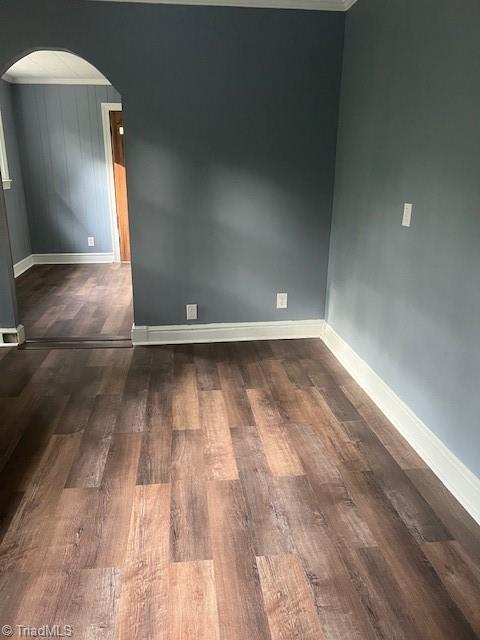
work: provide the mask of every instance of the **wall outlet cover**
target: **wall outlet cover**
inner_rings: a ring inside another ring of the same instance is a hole
[[[186,307],[186,316],[187,320],[196,320],[198,316],[198,313],[197,304],[187,304]]]
[[[406,227],[410,227],[411,225],[411,221],[413,206],[413,204],[409,203],[405,203],[404,208],[402,224],[402,226]]]
[[[288,305],[288,294],[286,293],[277,293],[277,309],[287,309]]]
[[[88,237],[87,239],[88,243],[88,246],[91,247],[95,246],[95,241],[94,237]]]

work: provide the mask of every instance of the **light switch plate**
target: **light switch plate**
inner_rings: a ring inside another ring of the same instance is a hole
[[[197,304],[187,304],[186,307],[186,316],[187,320],[196,320],[198,315],[197,308]]]
[[[406,227],[410,227],[411,225],[411,221],[413,206],[413,204],[409,203],[405,203],[404,208],[402,224],[402,226]]]
[[[286,293],[277,293],[277,309],[287,309],[288,305],[288,294]]]

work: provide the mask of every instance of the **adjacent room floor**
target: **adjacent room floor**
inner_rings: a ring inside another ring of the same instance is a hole
[[[430,639],[458,640],[480,636],[480,530],[332,356],[319,339],[126,349],[28,351],[2,350],[0,354],[0,386],[1,452],[6,465],[1,473],[0,620],[3,625],[72,625],[75,638],[202,640]]]
[[[130,264],[125,263],[101,264],[35,265],[16,280],[17,295],[20,320],[25,327],[27,338],[79,337],[98,337],[113,336],[130,337],[133,320],[131,272]]]

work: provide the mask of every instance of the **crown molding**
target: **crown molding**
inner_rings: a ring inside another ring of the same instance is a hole
[[[333,11],[348,11],[358,0],[89,0],[100,2],[124,2],[148,4],[192,5],[203,6],[219,6],[232,7],[255,8],[287,9],[310,10]]]

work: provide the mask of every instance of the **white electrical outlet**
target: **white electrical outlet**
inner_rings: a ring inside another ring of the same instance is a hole
[[[197,304],[187,304],[186,307],[186,316],[187,320],[196,320],[197,318]]]
[[[277,293],[277,309],[286,309],[288,306],[288,294],[286,293]]]
[[[411,221],[413,206],[413,204],[409,203],[405,203],[404,208],[402,224],[402,226],[406,227],[410,227],[411,225]]]
[[[95,246],[95,241],[94,237],[88,237],[87,239],[88,243],[88,246],[91,247]]]

